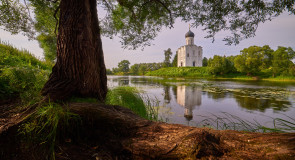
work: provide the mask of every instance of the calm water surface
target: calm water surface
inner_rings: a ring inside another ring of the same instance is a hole
[[[222,117],[227,119],[244,120],[254,123],[258,123],[267,127],[273,127],[273,118],[282,118],[284,119],[295,118],[295,83],[258,81],[235,81],[194,79],[174,78],[146,77],[142,76],[108,76],[108,87],[113,88],[111,87],[127,85],[139,88],[152,99],[159,102],[159,107],[154,108],[158,113],[159,120],[170,123],[183,124],[193,126],[199,126],[206,125],[209,119],[214,120]]]

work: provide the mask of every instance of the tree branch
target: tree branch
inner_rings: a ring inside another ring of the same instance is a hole
[[[174,27],[173,26],[172,12],[171,11],[161,0],[154,0],[159,3],[169,12],[170,22],[170,28]]]
[[[31,14],[30,16],[30,11],[27,5],[26,0],[24,0],[24,5],[25,3],[26,8],[28,11],[29,16],[32,20]]]

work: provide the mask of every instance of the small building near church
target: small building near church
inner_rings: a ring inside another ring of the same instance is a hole
[[[200,67],[202,66],[203,52],[202,47],[194,44],[194,34],[189,28],[189,30],[185,35],[186,45],[185,45],[181,47],[177,50],[178,58],[177,66],[180,67],[190,66],[195,67]]]

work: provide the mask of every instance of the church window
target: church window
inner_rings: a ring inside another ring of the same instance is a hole
[[[189,57],[189,53],[188,52],[187,57]]]
[[[195,66],[195,61],[193,61],[193,66]]]

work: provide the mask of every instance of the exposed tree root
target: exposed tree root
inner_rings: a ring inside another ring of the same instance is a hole
[[[83,131],[81,140],[77,143],[72,142],[62,143],[57,147],[57,159],[80,159],[84,157],[87,159],[96,158],[109,159],[199,159],[292,159],[295,155],[295,133],[270,133],[266,134],[260,133],[241,132],[228,130],[222,131],[204,128],[198,128],[166,123],[148,121],[136,115],[128,109],[118,106],[113,106],[85,103],[73,103],[66,106],[71,112],[81,115],[83,123]],[[4,145],[1,140],[8,135],[2,132],[0,136],[0,150]],[[9,132],[9,129],[4,132]]]

